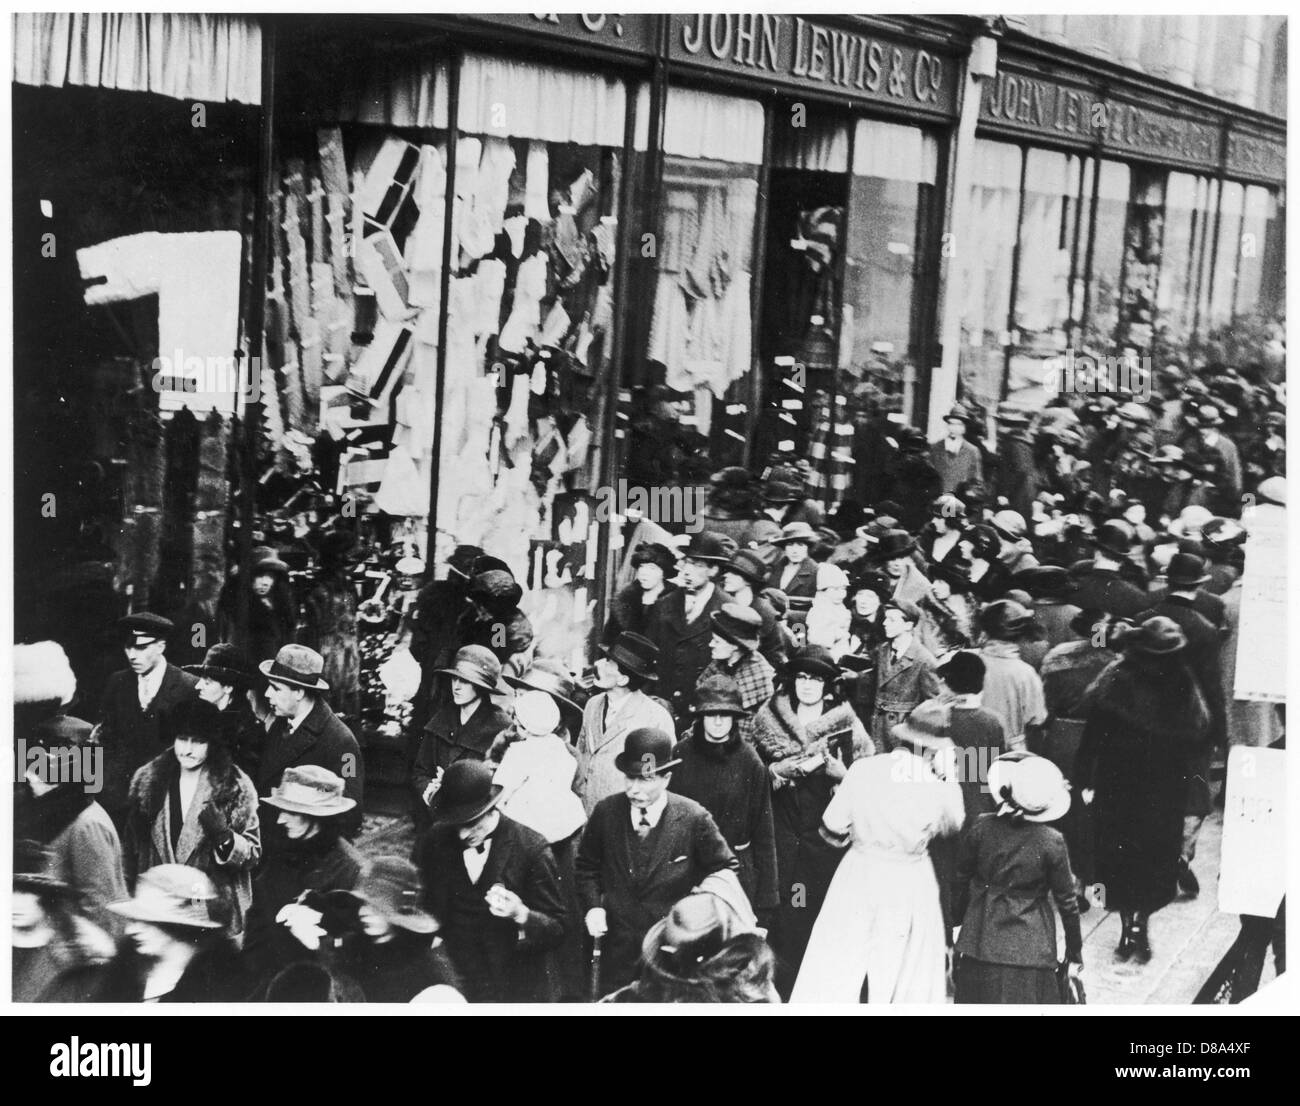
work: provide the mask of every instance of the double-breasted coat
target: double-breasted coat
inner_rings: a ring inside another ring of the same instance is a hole
[[[711,660],[710,643],[713,631],[712,613],[721,609],[730,599],[715,582],[712,592],[697,618],[689,622],[686,617],[687,592],[683,590],[663,596],[652,607],[646,626],[646,636],[658,647],[656,695],[668,702],[676,718],[684,718],[699,675]]]
[[[610,696],[605,693],[597,694],[586,704],[576,750],[578,767],[573,788],[582,799],[588,818],[602,799],[623,792],[624,773],[613,762],[621,754],[628,734],[633,730],[645,727],[655,728],[671,735],[674,731],[673,719],[660,702],[641,691],[632,692],[617,712],[609,714]]]
[[[364,766],[358,742],[352,732],[322,699],[318,699],[296,730],[290,730],[287,719],[277,717],[267,734],[256,779],[257,794],[266,796],[279,784],[286,768],[312,764],[325,768],[344,779],[344,796],[355,800],[356,806],[338,819],[343,836],[352,837],[360,829],[364,791]],[[270,831],[265,835],[268,848],[278,843],[279,835]]]
[[[874,679],[874,693],[870,732],[877,750],[892,750],[895,744],[891,734],[892,727],[902,722],[919,703],[939,695],[942,689],[935,671],[937,663],[933,655],[914,639],[899,657],[895,657],[892,643],[886,642],[877,649]]]

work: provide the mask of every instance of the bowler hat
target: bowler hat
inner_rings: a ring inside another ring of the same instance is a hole
[[[667,574],[673,573],[677,566],[678,556],[676,551],[661,543],[647,542],[638,545],[631,556],[631,566],[635,568],[647,563],[658,565]]]
[[[768,573],[769,567],[759,555],[751,550],[740,550],[725,567],[725,571],[731,572],[739,576],[753,587],[761,587],[765,583]]]
[[[717,674],[704,677],[696,686],[691,705],[691,713],[698,715],[707,714],[728,714],[738,717],[746,716],[748,712],[744,705],[739,687],[735,680],[723,674]]]
[[[352,809],[357,803],[344,795],[345,784],[343,779],[322,766],[311,764],[286,767],[280,782],[262,802],[281,810],[317,818],[325,818],[344,813]]]
[[[750,652],[758,649],[762,626],[761,616],[750,607],[735,603],[727,603],[719,610],[712,612],[711,617],[714,631],[728,641]]]
[[[395,926],[422,935],[436,932],[439,924],[419,906],[423,896],[423,888],[418,869],[408,860],[395,856],[381,856],[373,860],[363,872],[360,882],[350,895],[368,905]],[[447,770],[448,776],[458,765],[472,762],[461,761]]]
[[[1175,588],[1188,588],[1198,586],[1209,581],[1210,575],[1206,570],[1205,562],[1200,556],[1180,552],[1173,555],[1166,570],[1166,576],[1169,586]]]
[[[137,645],[149,641],[167,641],[175,629],[174,623],[168,619],[150,612],[139,612],[121,618],[117,624],[123,635],[134,640]]]
[[[868,554],[869,559],[876,562],[892,560],[910,554],[915,547],[915,538],[904,529],[891,529],[884,532],[875,546]]]
[[[783,545],[793,542],[802,542],[811,546],[817,544],[821,539],[817,532],[807,523],[802,521],[796,521],[785,525],[779,538],[772,539],[772,544]]]
[[[213,704],[199,698],[193,693],[193,697],[183,699],[168,711],[163,713],[160,723],[161,736],[169,742],[183,737],[209,743],[226,741],[227,736],[220,709]]]
[[[1057,765],[1045,757],[1023,752],[1015,752],[998,757],[989,768],[987,782],[990,793],[1011,812],[1027,821],[1043,823],[1055,821],[1064,816],[1071,805],[1069,785]]]
[[[657,646],[644,636],[631,632],[621,632],[612,644],[602,644],[599,648],[602,653],[626,672],[649,682],[657,679],[656,667],[659,650]]]
[[[218,892],[208,875],[200,869],[179,864],[169,863],[152,867],[139,876],[132,899],[109,904],[108,909],[125,918],[156,925],[176,926],[200,930],[213,930],[223,928],[223,923],[214,918],[212,912],[219,899]]]
[[[455,762],[446,769],[441,784],[430,805],[433,826],[458,826],[476,821],[497,806],[503,794],[503,787],[493,783],[493,769],[485,762],[466,758]]]
[[[1093,536],[1093,543],[1098,549],[1117,557],[1127,556],[1135,541],[1134,532],[1128,524],[1119,520],[1113,519],[1105,522],[1097,528]]]
[[[269,681],[307,690],[320,692],[329,690],[329,683],[323,678],[324,660],[321,654],[303,645],[289,644],[281,647],[274,659],[262,662],[258,669]]]
[[[785,672],[790,676],[802,674],[828,681],[835,679],[841,672],[835,661],[833,654],[823,646],[813,645],[806,645],[795,650],[791,655],[785,667]]]
[[[661,773],[681,762],[672,758],[674,741],[672,735],[665,731],[654,727],[641,727],[630,732],[626,738],[623,751],[615,757],[615,767],[628,776],[647,778]]]
[[[501,663],[489,648],[478,645],[467,645],[458,650],[450,667],[434,671],[440,674],[451,675],[490,693],[504,692],[505,688],[500,679],[502,668]]]
[[[893,726],[890,732],[895,741],[923,749],[936,749],[950,746],[953,742],[950,734],[951,724],[951,705],[931,700],[916,706],[903,721]]]
[[[1126,623],[1117,624],[1115,641],[1127,649],[1154,656],[1175,654],[1186,646],[1186,638],[1178,624],[1166,616],[1152,616],[1136,627]]]
[[[518,689],[542,691],[549,695],[561,709],[581,714],[582,709],[573,698],[576,690],[575,681],[561,662],[548,658],[537,658],[521,676],[504,675],[504,680],[510,686]]]
[[[692,534],[686,545],[682,550],[682,556],[687,559],[723,566],[729,562],[738,548],[734,540],[718,532],[705,530]]]
[[[185,666],[184,671],[196,676],[210,679],[222,685],[244,689],[251,687],[256,683],[256,673],[253,667],[236,646],[229,643],[218,643],[208,650],[201,664]]]

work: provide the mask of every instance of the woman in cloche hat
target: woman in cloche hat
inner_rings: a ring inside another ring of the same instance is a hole
[[[242,940],[245,915],[252,901],[252,872],[263,853],[256,790],[248,776],[234,764],[217,707],[195,697],[180,703],[169,715],[163,727],[171,746],[137,771],[130,785],[124,829],[124,858],[128,881],[154,866],[183,864],[203,872],[212,882],[223,909],[228,912],[228,932],[237,942]]]
[[[1148,916],[1175,899],[1182,851],[1183,818],[1189,789],[1189,765],[1210,736],[1211,719],[1204,694],[1185,661],[1186,636],[1170,618],[1154,615],[1135,627],[1121,622],[1113,630],[1113,642],[1123,653],[1119,662],[1106,669],[1090,687],[1083,709],[1086,719],[1075,762],[1075,783],[1084,802],[1091,805],[1095,837],[1095,879],[1106,886],[1107,908],[1119,911],[1123,931],[1116,957],[1146,963],[1151,957]]]
[[[1057,1004],[1063,1001],[1058,978],[1056,920],[1048,900],[1054,898],[1065,933],[1065,955],[1070,974],[1077,975],[1082,966],[1082,942],[1075,882],[1065,838],[1052,824],[1067,814],[1071,802],[1069,786],[1058,767],[1045,758],[1017,751],[998,758],[988,769],[987,784],[998,810],[980,815],[962,839],[958,860],[958,916],[964,918],[956,947],[955,1002],[982,1004]]]

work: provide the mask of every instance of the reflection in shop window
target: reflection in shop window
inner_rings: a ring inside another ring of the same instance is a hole
[[[1276,216],[1276,202],[1273,195],[1264,187],[1250,186],[1246,188],[1240,247],[1240,260],[1234,308],[1236,316],[1255,313],[1259,307],[1261,285],[1263,277],[1269,225]]]
[[[1241,250],[1242,221],[1245,189],[1241,183],[1229,181],[1222,184],[1219,211],[1218,235],[1212,275],[1208,315],[1204,329],[1213,330],[1231,321],[1238,263]]]
[[[1018,213],[1021,152],[1017,146],[977,139],[972,170],[972,190],[968,228],[955,228],[956,240],[953,244],[965,294],[962,316],[962,340],[960,366],[961,390],[965,397],[985,407],[999,402],[1009,333],[1007,327]]]
[[[1174,356],[1182,356],[1192,337],[1195,315],[1197,263],[1201,240],[1205,236],[1212,213],[1208,207],[1209,181],[1203,177],[1175,172],[1169,174],[1166,190],[1163,258],[1157,300],[1158,349]]]
[[[1125,247],[1130,195],[1130,171],[1128,166],[1117,162],[1103,160],[1100,166],[1094,235],[1089,312],[1084,331],[1083,345],[1088,353],[1104,355],[1111,352],[1120,319],[1121,295],[1121,274]]]

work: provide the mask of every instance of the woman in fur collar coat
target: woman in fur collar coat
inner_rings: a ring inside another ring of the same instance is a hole
[[[241,940],[245,916],[252,900],[252,872],[262,855],[257,794],[252,781],[233,763],[217,707],[196,698],[178,705],[168,723],[172,746],[137,771],[130,785],[124,837],[124,856],[128,879],[133,886],[139,874],[161,864],[183,864],[200,870],[211,879],[229,916],[228,935]]]
[[[779,957],[778,988],[785,997],[794,983],[814,922],[842,854],[823,839],[819,832],[822,816],[838,783],[854,758],[873,755],[875,747],[850,704],[836,701],[829,689],[840,673],[827,649],[809,645],[793,653],[776,692],[754,718],[754,746],[768,769],[774,791],[772,802],[780,907],[771,942]]]

